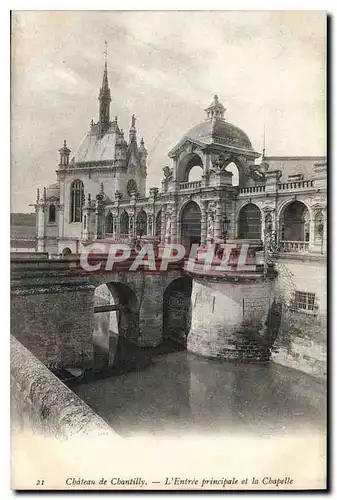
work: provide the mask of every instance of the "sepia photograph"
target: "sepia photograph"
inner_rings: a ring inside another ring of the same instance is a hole
[[[274,491],[323,490],[327,489],[327,186],[327,15],[325,11],[146,10],[12,10],[10,18],[11,109],[10,124],[10,469],[12,490],[200,491],[267,490]]]

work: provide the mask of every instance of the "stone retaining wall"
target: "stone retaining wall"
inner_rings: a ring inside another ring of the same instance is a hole
[[[283,307],[280,329],[273,349],[272,360],[275,362],[288,367],[302,371],[316,377],[325,379],[327,372],[327,317],[323,314],[310,314]]]
[[[21,430],[28,429],[58,437],[68,438],[72,436],[93,434],[112,436],[115,432],[75,394],[55,376],[29,351],[16,339],[11,335],[10,345],[11,353],[11,372],[10,376],[11,390],[11,422],[14,427]]]
[[[272,360],[277,363],[290,368],[299,370],[308,374],[322,379],[326,379],[327,371],[327,348],[326,344],[318,343],[311,339],[298,337],[293,337],[290,343],[287,347],[275,346],[275,350],[272,354]]]

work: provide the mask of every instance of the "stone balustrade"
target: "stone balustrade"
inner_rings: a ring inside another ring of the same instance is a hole
[[[305,241],[280,241],[280,251],[283,252],[301,252],[305,253],[309,251],[309,242]]]
[[[190,182],[181,182],[179,185],[180,190],[183,190],[196,189],[201,187],[201,181],[194,181]]]
[[[314,187],[314,180],[303,180],[301,181],[292,181],[280,183],[277,183],[277,190],[280,191],[297,190],[301,190],[310,189]],[[242,195],[260,194],[265,192],[265,185],[257,185],[255,186],[243,187],[239,189],[239,194]]]
[[[306,189],[314,187],[314,181],[312,180],[304,180],[300,181],[293,181],[289,182],[281,183],[278,184],[278,190],[283,190],[302,189]]]
[[[245,194],[260,193],[265,191],[265,186],[263,185],[258,185],[256,186],[252,186],[240,188],[240,194]]]

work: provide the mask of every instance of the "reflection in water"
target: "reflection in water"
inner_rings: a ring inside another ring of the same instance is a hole
[[[185,352],[178,352],[155,358],[153,364],[142,371],[80,385],[75,388],[76,393],[86,402],[119,433],[125,436],[134,436],[143,434],[168,434],[175,435],[205,433],[251,432],[268,435],[296,430],[312,430],[325,431],[325,383],[299,372],[274,364],[249,364],[217,361],[197,358]]]

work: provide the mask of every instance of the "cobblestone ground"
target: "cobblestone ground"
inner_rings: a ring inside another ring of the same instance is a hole
[[[326,407],[326,390],[324,382],[297,371],[286,368],[274,363],[266,364],[240,364],[201,359],[185,352],[178,352],[155,358],[153,364],[141,371],[117,377],[100,380],[84,385],[80,385],[75,388],[76,393],[94,409],[115,431],[124,436],[157,435],[162,434],[179,435],[207,433],[251,433],[265,435],[285,434],[296,431],[320,432],[325,430]]]

